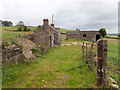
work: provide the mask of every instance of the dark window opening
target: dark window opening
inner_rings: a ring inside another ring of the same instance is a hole
[[[87,35],[85,34],[83,34],[83,37],[87,37]]]

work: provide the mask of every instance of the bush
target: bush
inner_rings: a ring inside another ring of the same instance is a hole
[[[106,29],[105,28],[101,28],[99,31],[102,36],[105,37],[107,33],[106,34]]]
[[[18,31],[22,31],[22,27],[20,27],[19,26]]]
[[[27,26],[24,26],[23,32],[24,31],[28,31]]]

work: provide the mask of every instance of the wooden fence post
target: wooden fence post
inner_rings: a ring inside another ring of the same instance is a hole
[[[91,55],[90,59],[91,63],[91,68],[93,71],[93,64],[92,66],[93,62],[93,55],[92,57],[93,53],[91,52],[93,52],[92,48],[93,50],[92,46],[93,48],[93,44],[91,44],[91,49],[90,53]]]
[[[100,39],[99,41],[98,39],[97,46],[97,85],[99,86],[103,86],[104,88],[107,84],[107,80],[105,79],[107,79],[106,75],[106,71],[107,63],[106,64],[107,56],[107,40],[104,40]]]
[[[83,55],[82,59],[84,60],[84,43],[83,41],[82,50],[83,50],[82,55]]]
[[[88,59],[88,55],[87,54],[88,54],[87,49],[87,44],[86,42],[86,61]]]

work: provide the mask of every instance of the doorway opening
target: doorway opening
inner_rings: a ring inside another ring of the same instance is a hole
[[[98,33],[96,36],[96,41],[100,39],[100,35]]]
[[[52,36],[50,36],[50,47],[52,47]]]

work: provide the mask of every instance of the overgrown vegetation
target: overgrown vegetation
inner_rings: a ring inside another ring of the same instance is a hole
[[[3,38],[2,43],[2,48],[3,50],[6,46],[11,45],[18,45],[19,46],[16,42],[16,40],[10,37],[8,38]]]

